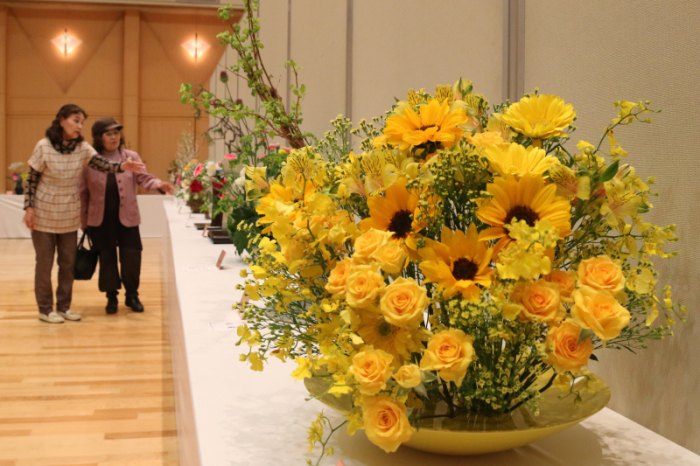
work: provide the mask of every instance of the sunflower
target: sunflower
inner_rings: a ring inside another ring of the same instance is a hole
[[[450,103],[448,98],[439,99],[435,98],[426,103],[419,105],[417,113],[409,105],[402,108],[402,113],[394,115],[388,118],[383,132],[385,136],[381,140],[393,146],[399,146],[403,150],[416,146],[427,145],[431,143],[436,147],[440,145],[445,148],[451,148],[463,135],[465,131],[457,126],[467,122],[467,117],[461,107],[451,111]]]
[[[369,209],[370,217],[363,220],[359,224],[363,232],[368,231],[373,228],[377,230],[393,232],[392,240],[397,241],[413,240],[415,232],[422,228],[415,220],[415,216],[419,213],[418,205],[419,197],[406,189],[406,178],[399,178],[385,191],[385,195],[370,196],[367,201]]]
[[[517,143],[493,145],[485,149],[484,156],[488,159],[491,171],[499,175],[513,174],[517,177],[521,177],[526,173],[543,174],[554,166],[560,164],[559,160],[555,157],[547,155],[545,151],[539,148],[531,146],[527,148]]]
[[[370,311],[361,311],[361,320],[357,332],[362,338],[366,344],[371,346],[376,349],[380,349],[394,356],[394,364],[400,365],[411,358],[410,353],[415,352],[420,352],[423,348],[421,341],[428,340],[423,327],[412,327],[402,328],[389,324],[384,318],[382,314]]]
[[[418,251],[424,260],[419,264],[426,278],[426,282],[436,283],[442,291],[445,300],[459,293],[466,299],[473,299],[479,296],[480,290],[477,284],[486,287],[491,285],[493,272],[489,267],[493,251],[486,246],[485,242],[480,242],[475,224],[470,224],[466,234],[458,229],[453,233],[449,228],[443,227],[441,234],[441,242],[427,240],[427,246]]]
[[[565,198],[555,196],[557,187],[554,183],[546,185],[542,176],[537,174],[527,173],[519,181],[515,176],[497,177],[492,184],[487,185],[487,191],[493,195],[492,199],[487,200],[481,199],[479,208],[476,213],[477,218],[492,227],[481,232],[480,239],[485,240],[499,239],[495,247],[496,252],[507,245],[512,241],[505,226],[510,224],[512,220],[518,221],[523,220],[530,226],[534,226],[538,221],[546,219],[550,220],[553,226],[558,229],[561,238],[567,237],[571,232],[570,220],[571,216],[571,205]]]
[[[576,116],[572,104],[565,104],[562,98],[552,95],[534,95],[529,97],[524,97],[517,103],[510,106],[502,117],[503,122],[509,125],[515,131],[533,139],[542,139],[565,136],[566,134],[563,130],[570,126]]]

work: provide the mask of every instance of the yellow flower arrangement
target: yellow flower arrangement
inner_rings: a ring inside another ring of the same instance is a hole
[[[249,260],[250,271],[243,289],[252,300],[244,306],[247,323],[238,334],[251,350],[242,356],[254,370],[262,370],[270,355],[295,362],[294,379],[323,380],[327,388],[315,397],[349,397],[345,416],[349,434],[363,428],[371,442],[390,453],[413,435],[416,423],[439,402],[447,404],[446,418],[473,413],[502,416],[523,405],[534,411],[542,390],[564,390],[561,403],[570,402],[574,377],[587,377],[589,390],[602,385],[586,368],[593,353],[606,348],[640,349],[646,342],[667,337],[674,315],[682,316],[686,308],[672,302],[670,288],[661,288],[651,259],[674,255],[664,251],[665,243],[676,240],[675,226],[660,227],[644,221],[643,214],[651,208],[649,188],[628,165],[618,163],[625,150],[610,137],[611,151],[582,141],[572,147],[567,144],[576,112],[556,96],[531,94],[509,107],[499,103],[491,114],[485,97],[472,93],[472,83],[460,80],[452,86],[438,86],[434,95],[410,90],[407,101],[398,103],[380,129],[363,120],[353,135],[365,134],[361,152],[352,152],[343,138],[349,128],[343,119],[334,120],[335,129],[314,146],[291,151],[278,179],[252,185],[263,234]],[[620,112],[606,130],[606,135],[652,111],[644,103],[617,102]],[[309,430],[310,445],[327,443],[323,428],[331,422],[321,415]],[[544,377],[549,381],[544,387],[533,382]],[[652,325],[659,315],[666,317],[660,325]]]

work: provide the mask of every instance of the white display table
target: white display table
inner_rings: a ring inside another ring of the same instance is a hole
[[[0,239],[25,238],[31,238],[29,229],[23,223],[24,212],[23,208],[24,200],[24,196],[18,195],[10,195],[2,194],[0,197]],[[137,198],[142,222],[140,226],[140,231],[141,237],[147,238],[158,237],[162,237],[166,228],[166,218],[162,207],[163,197],[159,195],[138,195]],[[173,199],[170,195],[166,199]]]
[[[308,455],[307,432],[309,426],[321,409],[333,420],[341,420],[340,416],[317,401],[305,402],[306,392],[302,382],[294,382],[289,374],[297,367],[294,363],[283,364],[273,357],[262,373],[251,371],[246,363],[239,362],[238,354],[248,349],[233,345],[239,339],[235,331],[220,331],[223,322],[238,323],[238,316],[231,306],[241,298],[242,292],[235,289],[235,285],[242,282],[239,273],[246,265],[234,252],[233,245],[214,245],[195,229],[187,207],[180,208],[171,200],[164,203],[169,225],[169,240],[165,242],[166,289],[173,362],[180,457],[182,466],[214,466],[247,465],[264,466],[301,465],[316,456]],[[556,465],[579,466],[700,465],[700,457],[647,429],[606,408],[580,425],[525,447],[501,453],[474,457],[452,457],[426,454],[403,446],[395,454],[387,454],[370,443],[360,430],[351,438],[344,429],[337,431],[330,443],[336,454],[322,461],[323,465],[334,466],[339,458],[348,466],[445,466],[450,465],[497,466],[506,465],[539,466]],[[223,270],[217,270],[214,266],[223,248],[227,253]]]

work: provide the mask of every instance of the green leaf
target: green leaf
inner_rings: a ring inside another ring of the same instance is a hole
[[[431,372],[426,371],[422,371],[422,382],[425,383],[429,383],[434,381],[437,379],[437,375]]]
[[[614,177],[616,175],[618,171],[619,161],[615,161],[612,165],[609,166],[601,176],[598,181],[600,182],[604,182],[608,181]]]
[[[415,387],[414,388],[415,392],[422,396],[426,398],[428,398],[428,394],[426,389],[424,385],[421,382],[421,384]]]
[[[587,339],[591,338],[596,334],[591,330],[582,328],[580,331],[578,339],[577,345],[579,344]]]

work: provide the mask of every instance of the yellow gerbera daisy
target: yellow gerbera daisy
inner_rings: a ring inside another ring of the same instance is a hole
[[[393,233],[392,240],[397,241],[406,240],[414,237],[414,231],[420,230],[420,226],[415,221],[415,217],[418,212],[419,197],[406,189],[406,179],[402,177],[398,179],[385,191],[385,195],[370,196],[367,201],[370,212],[370,217],[363,220],[359,224],[363,232],[368,231],[373,228],[382,231],[388,231]]]
[[[461,107],[452,111],[448,99],[444,99],[441,104],[440,99],[432,99],[426,104],[421,104],[418,108],[418,113],[408,106],[403,108],[403,112],[388,118],[383,132],[387,143],[393,146],[399,146],[403,150],[431,142],[441,145],[446,148],[452,147],[464,135],[464,130],[458,127],[467,121],[467,117]]]
[[[475,224],[470,224],[466,234],[459,229],[453,233],[449,228],[443,227],[441,234],[441,242],[427,240],[427,246],[418,251],[424,260],[419,264],[426,278],[426,282],[436,283],[446,299],[460,293],[467,299],[477,299],[481,291],[477,284],[487,287],[492,283],[493,272],[489,267],[493,251],[487,247],[485,242],[480,242]]]
[[[518,221],[523,220],[530,226],[534,226],[538,221],[546,219],[550,220],[553,226],[558,229],[561,238],[567,237],[571,232],[570,220],[571,216],[571,205],[566,199],[555,195],[557,187],[554,183],[546,185],[542,176],[537,174],[527,173],[519,181],[514,175],[508,175],[496,178],[493,183],[487,185],[487,191],[492,194],[493,198],[486,200],[481,200],[479,208],[476,213],[478,219],[492,227],[481,232],[480,239],[485,240],[499,239],[495,247],[496,252],[507,245],[512,241],[505,226],[510,224],[512,220]]]
[[[535,95],[528,97],[524,97],[517,103],[510,106],[501,119],[517,132],[529,138],[536,139],[542,139],[565,136],[566,134],[563,130],[570,126],[576,115],[571,104],[565,104],[562,98],[552,95]]]
[[[483,155],[488,159],[491,171],[502,176],[510,174],[521,177],[526,173],[543,174],[554,166],[560,164],[559,160],[555,157],[547,155],[545,151],[539,148],[531,146],[527,148],[517,143],[494,145],[486,148]]]
[[[366,344],[371,346],[376,349],[380,349],[393,356],[393,365],[400,366],[404,362],[410,359],[410,352],[420,352],[423,348],[421,341],[428,339],[423,327],[418,327],[402,328],[389,324],[384,318],[382,314],[370,311],[361,311],[361,320],[357,332],[362,338]]]

